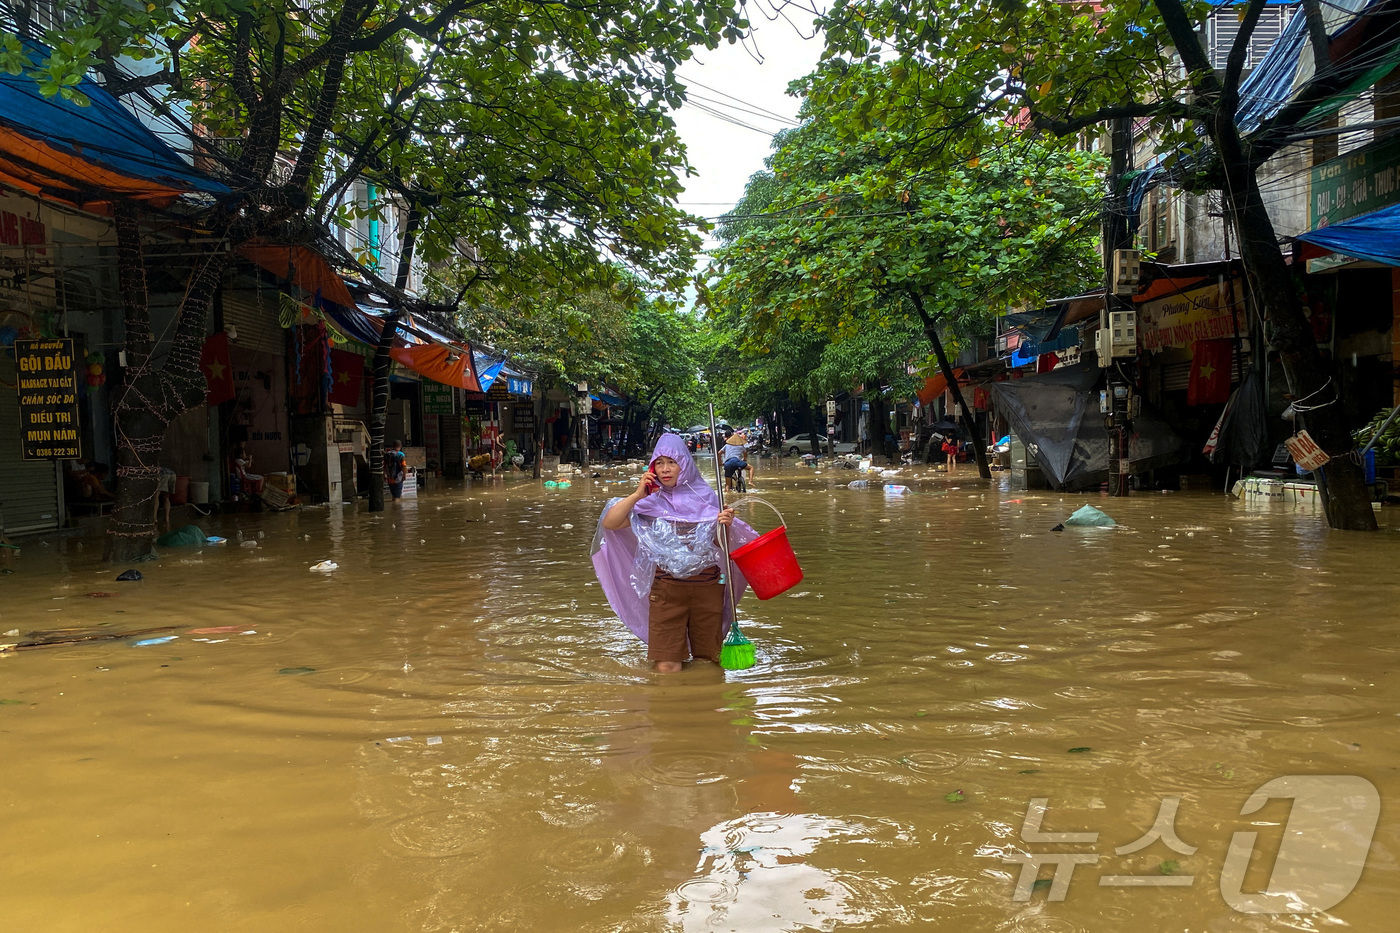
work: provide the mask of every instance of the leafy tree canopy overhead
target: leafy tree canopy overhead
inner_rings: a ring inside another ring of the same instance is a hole
[[[623,273],[611,287],[582,290],[537,289],[531,294],[496,292],[487,303],[462,310],[458,321],[473,338],[491,346],[507,349],[523,364],[536,369],[545,387],[568,387],[579,381],[615,388],[658,417],[694,418],[699,396],[698,330],[695,319],[662,296],[646,293],[641,282]]]
[[[1196,146],[1201,140],[1180,121],[1197,113],[1186,101],[1191,79],[1175,57],[1170,32],[1156,3],[1139,0],[1121,3],[1066,2],[1062,0],[965,0],[953,4],[931,0],[836,0],[826,18],[826,58],[809,91],[815,99],[842,113],[836,125],[844,135],[859,136],[878,126],[922,126],[893,157],[926,163],[939,158],[971,158],[992,144],[1006,126],[1045,129],[1062,136],[1103,121],[1104,115],[1085,120],[1085,115],[1118,113],[1153,120],[1157,136],[1172,145]],[[1216,5],[1202,0],[1167,3],[1193,22],[1203,22]],[[880,76],[881,93],[867,94],[869,66]]]
[[[997,146],[976,157],[896,178],[889,170],[889,152],[925,129],[916,125],[893,131],[876,127],[853,139],[835,131],[842,109],[808,103],[804,126],[779,135],[769,169],[752,179],[745,199],[720,226],[722,242],[707,273],[707,302],[738,322],[749,346],[760,350],[785,321],[826,334],[837,344],[873,328],[893,332],[889,338],[863,337],[870,344],[898,342],[922,327],[909,301],[914,294],[941,328],[954,337],[987,331],[992,318],[1011,306],[1032,304],[1083,288],[1101,278],[1093,245],[1100,215],[1102,162],[1095,156],[1062,150],[1000,133]],[[869,69],[872,94],[881,86],[877,69]]]
[[[291,0],[91,0],[60,29],[44,36],[53,52],[35,66],[12,35],[0,38],[0,68],[31,73],[45,93],[80,99],[77,83],[86,71],[97,70],[116,93],[148,91],[224,142],[202,154],[219,161],[245,192],[246,217],[269,225],[301,222],[301,207],[311,206],[313,223],[327,221],[351,180],[365,178],[411,199],[425,210],[419,248],[428,259],[442,259],[469,244],[478,277],[526,288],[596,271],[600,254],[677,285],[693,264],[696,221],[675,207],[680,175],[689,170],[669,113],[684,100],[675,70],[695,49],[737,38],[746,26],[732,0],[693,0],[640,5],[614,0],[580,4],[557,0],[447,0],[430,6],[408,0],[350,0],[336,4],[305,4]],[[134,58],[153,73],[134,77],[124,66]]]

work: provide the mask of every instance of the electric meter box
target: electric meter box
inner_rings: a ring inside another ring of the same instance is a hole
[[[1136,250],[1115,250],[1113,255],[1112,272],[1113,294],[1120,296],[1131,296],[1136,292],[1141,278],[1141,252]]]
[[[1114,311],[1100,314],[1102,325],[1096,335],[1096,345],[1100,366],[1107,366],[1110,359],[1136,356],[1137,350],[1136,311]]]

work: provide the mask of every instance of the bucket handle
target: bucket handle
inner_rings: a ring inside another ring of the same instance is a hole
[[[744,496],[727,505],[731,509],[743,504],[750,503],[759,503],[769,508],[774,511],[783,527],[786,528],[786,524],[785,520],[779,511],[767,501],[757,496]]]

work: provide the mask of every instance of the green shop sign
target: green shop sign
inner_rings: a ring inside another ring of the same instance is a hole
[[[1309,228],[1313,230],[1377,210],[1400,201],[1400,187],[1397,183],[1397,168],[1400,164],[1400,137],[1392,137],[1371,144],[1314,167],[1311,171]]]
[[[425,378],[422,383],[423,414],[450,415],[455,413],[453,388]]]

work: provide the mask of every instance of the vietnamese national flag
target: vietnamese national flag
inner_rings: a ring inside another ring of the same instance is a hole
[[[328,396],[328,402],[356,407],[361,402],[364,365],[364,356],[343,350],[330,349],[331,386]]]
[[[1194,342],[1192,349],[1192,361],[1188,384],[1187,404],[1191,406],[1226,403],[1230,397],[1233,341],[1229,339],[1211,339]]]
[[[236,395],[232,366],[230,361],[229,340],[226,332],[221,331],[208,337],[202,347],[200,357],[200,367],[205,376],[207,385],[206,404],[215,405],[234,399]]]

